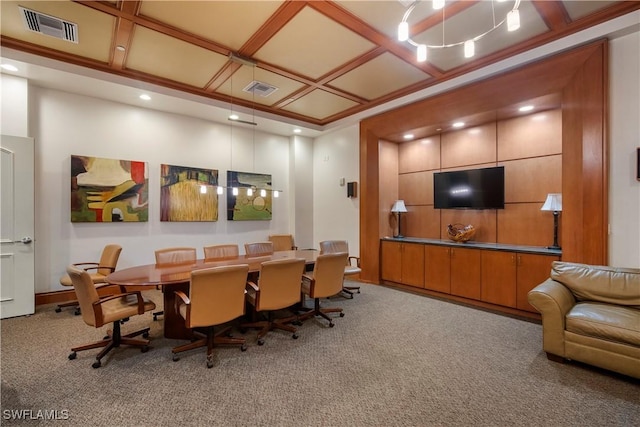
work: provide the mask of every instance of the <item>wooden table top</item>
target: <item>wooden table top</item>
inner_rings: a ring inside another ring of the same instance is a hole
[[[200,259],[194,263],[157,265],[151,264],[132,267],[116,271],[107,276],[106,281],[111,284],[125,286],[155,286],[189,282],[191,271],[206,268],[229,265],[248,264],[250,272],[258,272],[262,262],[274,260],[296,258],[303,258],[306,264],[314,264],[319,252],[315,250],[292,250],[290,251],[279,251],[269,255],[261,256],[249,256],[243,255],[236,257],[214,261],[207,261]]]

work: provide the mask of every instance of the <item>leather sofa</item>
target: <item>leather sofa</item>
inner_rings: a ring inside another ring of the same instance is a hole
[[[541,313],[543,330],[543,348],[550,360],[559,361],[574,360],[616,372],[636,378],[640,378],[640,269],[628,269],[555,261],[552,265],[550,278],[537,286],[528,293],[528,302]]]

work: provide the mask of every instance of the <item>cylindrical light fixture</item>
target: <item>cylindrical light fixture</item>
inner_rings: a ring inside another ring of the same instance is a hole
[[[475,54],[475,42],[472,40],[467,40],[464,44],[464,57],[466,58],[470,58],[474,56]]]
[[[409,39],[409,27],[408,22],[404,21],[399,24],[398,29],[398,40],[401,41],[405,41]]]
[[[433,0],[432,3],[432,5],[433,9],[438,10],[443,8],[445,4],[445,0]]]
[[[520,19],[519,12],[516,8],[515,10],[511,10],[507,15],[507,28],[509,32],[514,31],[520,28]]]
[[[427,59],[427,46],[423,44],[419,44],[417,47],[417,61],[420,62],[425,62]]]
[[[218,186],[217,189],[217,193],[218,195],[222,195],[224,191],[224,187],[220,186]]]
[[[238,194],[238,189],[237,187],[233,187],[232,190],[232,194],[235,196],[239,195]]]
[[[265,189],[261,189],[260,192],[260,196],[262,197],[266,197],[266,191]]]
[[[246,194],[248,195],[246,196],[251,196],[253,195],[253,191],[252,188],[247,188]]]

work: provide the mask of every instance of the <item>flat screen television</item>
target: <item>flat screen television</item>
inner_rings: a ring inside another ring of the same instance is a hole
[[[434,173],[434,209],[504,209],[504,166],[495,167]]]

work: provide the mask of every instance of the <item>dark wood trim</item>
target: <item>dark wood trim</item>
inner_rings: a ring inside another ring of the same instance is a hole
[[[35,293],[35,306],[56,303],[62,303],[76,300],[76,295],[74,289],[64,290],[39,293]],[[120,288],[114,285],[112,286],[106,286],[98,289],[98,294],[101,296],[109,295],[115,293],[120,292]],[[142,290],[149,290],[148,287]]]

